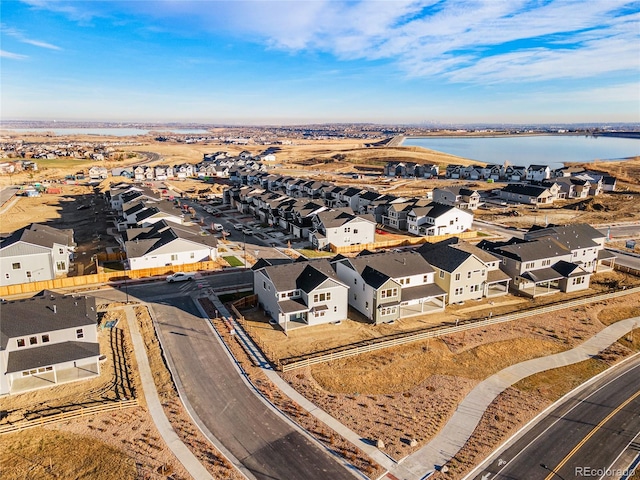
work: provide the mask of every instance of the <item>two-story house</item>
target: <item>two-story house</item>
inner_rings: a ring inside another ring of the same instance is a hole
[[[512,288],[518,293],[532,297],[560,292],[570,292],[589,288],[590,277],[591,273],[572,261],[571,250],[552,237],[543,237],[528,241],[514,238],[505,242],[493,242],[485,240],[479,243],[478,247],[486,250],[501,259],[500,269],[510,276]]]
[[[0,241],[0,285],[4,286],[38,281],[51,280],[69,273],[69,263],[76,246],[73,237],[73,230],[61,230],[51,227],[34,223],[18,230]]]
[[[1,302],[2,320],[0,324],[0,395],[17,393],[54,386],[62,383],[95,378],[100,372],[100,352],[97,336],[97,315],[95,299],[91,297],[62,295],[53,292],[45,291],[43,295],[24,300]]]
[[[499,190],[499,197],[505,200],[512,202],[537,205],[552,204],[554,196],[547,187],[538,186],[515,184],[510,184]]]
[[[476,210],[479,206],[481,197],[478,191],[464,186],[449,186],[451,187],[439,188],[435,188],[433,191],[433,201],[442,204],[454,206],[458,208],[472,210]]]
[[[417,251],[435,269],[435,283],[446,292],[449,304],[508,294],[510,277],[499,269],[500,259],[483,250],[456,237],[432,244],[426,242]]]
[[[315,248],[322,249],[332,245],[337,247],[349,245],[367,244],[375,242],[375,232],[376,224],[374,219],[369,215],[355,215],[351,209],[347,208],[342,209],[328,210],[324,210],[314,214],[312,218],[312,228],[309,233],[309,240]]]
[[[407,222],[408,232],[415,235],[424,236],[444,235],[460,233],[470,229],[473,222],[473,213],[467,209],[463,210],[449,205],[445,205],[431,201],[427,206],[421,207],[415,207],[407,214]]]
[[[304,325],[316,325],[344,320],[348,317],[348,297],[349,287],[338,278],[328,260],[322,259],[305,262],[299,262],[277,265],[269,265],[258,268],[253,271],[254,292],[258,297],[259,303],[267,315],[274,319],[286,332],[292,327]]]
[[[392,322],[399,318],[444,311],[446,292],[434,283],[435,271],[419,253],[407,251],[405,252],[373,253],[363,252],[354,258],[339,256],[332,260],[337,275],[349,288],[349,304],[375,324]]]

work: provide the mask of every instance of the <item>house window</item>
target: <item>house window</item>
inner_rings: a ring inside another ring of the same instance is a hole
[[[533,268],[535,264],[535,262],[527,262],[526,264],[525,262],[524,268],[527,269]]]
[[[357,278],[354,278],[354,285],[357,285]]]
[[[381,315],[385,316],[386,315],[391,315],[396,313],[397,309],[396,305],[392,307],[385,307],[381,308]]]
[[[177,261],[178,259],[178,255],[176,254],[171,254],[171,261]]]
[[[17,346],[20,347],[24,347],[26,344],[25,339],[23,338],[19,339],[17,339]]]
[[[194,252],[191,252],[190,254],[190,258],[193,259],[194,259],[195,255]]]
[[[5,275],[6,280],[7,279],[11,278],[10,277],[10,276],[7,272]]]
[[[12,264],[12,269],[16,270],[21,268],[21,264],[18,262]]]
[[[325,315],[325,311],[323,310],[324,311],[319,311],[315,312],[315,316],[318,317],[323,317]]]
[[[445,273],[444,270],[440,270],[439,273],[439,278],[441,278],[441,279],[445,277]]]
[[[331,295],[330,292],[326,292],[328,293],[314,294],[314,302],[319,302],[328,301],[331,299]]]
[[[397,296],[397,288],[392,288],[390,289],[382,290],[381,293],[381,299],[393,297]]]
[[[365,309],[369,309],[369,302],[365,302]]]
[[[455,276],[455,281],[459,281],[461,277],[461,274],[460,273],[456,273]]]
[[[345,233],[350,233],[351,230],[350,227],[345,227],[344,230]]]
[[[45,334],[41,336],[41,339],[42,343],[48,343],[50,340],[50,338],[48,334]]]
[[[461,295],[463,293],[464,289],[463,287],[460,287],[455,289],[455,295]]]
[[[484,277],[486,273],[486,271],[484,268],[481,272],[481,275]]]
[[[544,259],[546,260],[542,260],[542,266],[549,266],[551,264],[551,260],[549,259]]]
[[[38,341],[36,336],[33,336],[29,338],[29,344],[32,345],[37,345]]]
[[[354,229],[353,233],[356,234],[358,233],[358,229]]]
[[[424,275],[423,278],[423,283],[428,283],[428,275]]]
[[[60,255],[64,254],[64,250],[61,248],[59,248],[59,253]]]
[[[65,270],[66,266],[66,263],[64,262],[57,262],[56,265],[57,270]]]
[[[450,226],[454,225],[454,221],[452,220],[450,220]]]
[[[263,282],[263,289],[266,289],[266,282]]]
[[[467,275],[467,278],[470,279],[472,275],[472,273],[470,270]]]
[[[281,299],[285,299],[287,298],[287,294],[286,293],[282,293],[281,295],[280,293],[280,297]]]
[[[76,332],[76,337],[77,339],[81,339],[84,338],[84,334],[83,329],[77,329]]]
[[[357,299],[357,295],[355,292],[353,296],[354,301],[358,300]]]

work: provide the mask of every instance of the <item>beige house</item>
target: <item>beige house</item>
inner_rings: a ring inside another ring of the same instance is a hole
[[[435,271],[435,283],[447,293],[449,304],[471,300],[479,300],[485,297],[493,297],[507,294],[511,278],[499,269],[500,259],[458,238],[454,237],[434,244],[426,243],[417,250]]]

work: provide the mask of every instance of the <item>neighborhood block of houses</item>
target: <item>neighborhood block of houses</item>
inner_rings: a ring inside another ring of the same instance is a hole
[[[265,312],[281,325],[313,325],[343,320],[350,306],[374,324],[391,322],[404,318],[443,311],[446,305],[499,296],[512,292],[529,297],[588,289],[592,273],[612,270],[615,257],[604,249],[604,234],[586,224],[532,228],[522,240],[514,238],[504,242],[482,241],[477,247],[455,236],[436,243],[426,243],[415,250],[375,253],[364,250],[352,258],[340,254],[329,260],[299,261],[277,265],[261,260],[254,267],[254,292]],[[332,302],[327,308],[318,306],[313,299]],[[314,297],[327,289],[331,289],[330,296]],[[314,277],[316,282],[304,283],[301,279]],[[318,309],[327,313],[317,315]]]
[[[46,291],[42,295],[23,300],[1,302],[2,318],[0,325],[0,395],[8,394],[53,386],[60,383],[94,378],[100,374],[100,352],[97,336],[97,316],[95,299],[89,297],[64,295]]]

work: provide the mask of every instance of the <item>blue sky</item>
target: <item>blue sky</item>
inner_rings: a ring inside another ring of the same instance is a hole
[[[219,1],[199,0],[99,1],[1,0],[0,113],[2,120],[71,120],[84,121],[197,122],[223,124],[287,124],[341,122],[410,123],[503,123],[640,122],[640,1],[612,0],[393,0],[350,2],[336,1]]]

